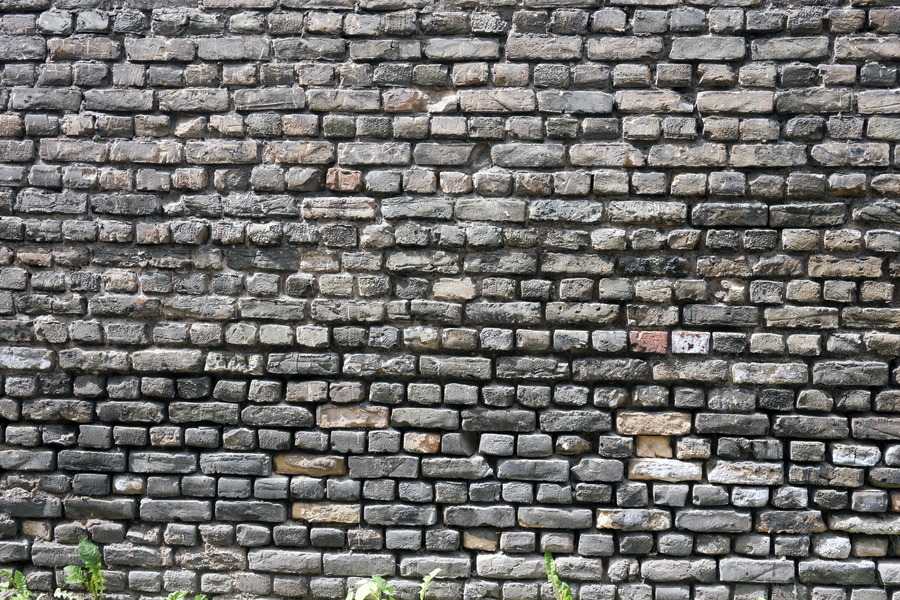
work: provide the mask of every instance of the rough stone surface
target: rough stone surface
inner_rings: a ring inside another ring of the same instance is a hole
[[[371,575],[390,578],[402,600],[417,597],[417,580],[439,566],[428,600],[531,600],[551,597],[540,554],[549,548],[578,600],[900,600],[900,154],[900,8],[895,0],[501,0],[1,0],[0,5],[0,566],[23,570],[37,593],[64,586],[62,567],[77,563],[76,543],[88,536],[104,548],[111,600],[154,598],[179,590],[220,600],[239,598],[334,600]]]

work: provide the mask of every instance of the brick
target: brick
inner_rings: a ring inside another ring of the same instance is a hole
[[[776,111],[789,114],[802,113],[835,113],[849,110],[852,98],[848,93],[837,90],[800,89],[781,92],[776,94]]]
[[[163,90],[156,92],[160,111],[165,112],[223,112],[229,109],[229,99],[227,90],[200,88],[187,88],[178,90]]]
[[[762,384],[783,385],[802,384],[807,383],[809,375],[806,364],[800,363],[734,363],[731,369],[731,376],[734,384]]]
[[[785,167],[802,166],[807,164],[806,147],[795,144],[742,144],[731,147],[731,165],[738,167]]]
[[[262,60],[269,57],[270,51],[268,42],[261,38],[235,37],[219,37],[198,40],[197,55],[200,59],[206,60],[225,61]]]
[[[720,510],[686,509],[677,512],[675,518],[676,527],[690,531],[705,533],[735,533],[750,531],[752,521],[750,513],[731,510]]]
[[[665,531],[672,526],[671,514],[667,511],[656,509],[597,509],[596,524],[597,529],[628,531]]]
[[[518,523],[520,527],[564,529],[568,530],[577,529],[587,529],[593,527],[593,515],[590,509],[564,509],[544,507],[519,507],[518,512]]]
[[[765,560],[745,558],[729,557],[720,561],[721,580],[727,582],[744,582],[751,581],[761,583],[785,584],[794,582],[794,565],[787,561]]]
[[[645,560],[641,566],[641,576],[653,582],[699,582],[710,583],[716,580],[716,568],[715,561],[708,559],[698,559],[694,560],[684,559],[661,558]]]
[[[647,379],[650,374],[650,370],[646,362],[638,359],[577,359],[572,362],[572,370],[575,381],[639,381]]]
[[[754,60],[816,60],[825,58],[828,54],[829,48],[829,38],[821,36],[803,37],[775,38],[761,40],[755,40],[751,42],[751,55]]]
[[[257,143],[252,141],[209,140],[211,141],[189,141],[185,147],[185,158],[188,163],[205,165],[226,164],[244,164],[257,162]]]
[[[82,101],[82,93],[76,89],[32,88],[14,88],[10,97],[10,107],[15,110],[59,110],[78,111]]]
[[[338,161],[346,165],[402,165],[409,164],[411,160],[411,152],[409,143],[347,143],[338,145]]]
[[[824,361],[814,364],[813,369],[813,382],[822,385],[846,386],[861,385],[885,385],[887,381],[887,365],[884,363],[871,361],[867,362],[859,361]]]
[[[306,60],[342,58],[346,51],[347,42],[345,40],[316,36],[308,38],[295,38],[273,39],[272,44],[275,57],[280,60]]]
[[[446,458],[442,457],[430,458],[423,458],[421,466],[423,476],[432,478],[445,479],[462,479],[469,480],[482,479],[493,475],[493,470],[482,456],[467,458]]]
[[[857,94],[857,100],[858,110],[860,114],[895,114],[900,112],[900,107],[898,107],[898,99],[900,95],[897,90],[883,90],[873,91],[862,91]]]
[[[738,482],[743,485],[780,485],[784,481],[783,468],[780,463],[770,463],[743,461],[725,461],[719,460],[708,469],[707,479],[710,483],[731,484]]]
[[[48,49],[51,58],[55,60],[113,60],[119,57],[121,50],[121,44],[113,40],[101,37],[75,37],[77,38],[54,39],[48,40]]]
[[[849,432],[846,419],[838,416],[831,417],[795,416],[786,415],[776,417],[773,427],[774,434],[781,437],[802,437],[816,439],[834,439],[846,437]]]
[[[104,143],[75,140],[52,140],[46,139],[41,141],[39,155],[44,161],[65,162],[81,162],[85,161],[101,163],[106,161],[108,154],[108,146]]]
[[[648,153],[647,160],[649,166],[672,167],[709,167],[724,166],[727,162],[727,156],[725,146],[716,144],[705,144],[697,146],[675,145],[654,145]]]
[[[388,410],[384,407],[359,408],[355,407],[333,406],[324,406],[317,409],[316,424],[321,428],[354,429],[364,427],[377,429],[386,428],[388,424]]]
[[[179,164],[183,158],[183,148],[181,144],[170,142],[136,142],[120,141],[113,144],[110,148],[110,161],[115,162],[161,164]]]
[[[648,480],[672,482],[691,481],[700,481],[702,477],[702,469],[701,464],[662,458],[644,458],[630,460],[628,467],[628,477],[632,480]]]
[[[535,93],[531,90],[510,88],[504,89],[459,90],[459,105],[463,112],[492,113],[517,113],[533,111],[537,106]]]
[[[316,574],[321,572],[321,553],[315,552],[292,550],[254,549],[249,551],[247,556],[249,568],[257,571],[275,573],[308,574]]]
[[[900,41],[900,36],[892,35],[884,35],[878,37],[848,36],[840,36],[835,39],[834,44],[835,58],[843,60],[896,60],[900,55],[897,46]]]
[[[507,39],[505,49],[507,58],[511,60],[527,60],[531,59],[552,60],[574,60],[581,57],[583,41],[580,37],[573,36],[519,35],[513,34]]]
[[[494,164],[502,167],[521,168],[537,168],[560,167],[565,164],[565,147],[560,144],[529,144],[514,143],[494,146],[491,151],[491,156]]]
[[[386,61],[413,60],[421,57],[421,43],[417,41],[377,40],[369,41],[351,41],[349,45],[349,54],[352,59],[360,61]]]
[[[8,36],[4,35],[0,37],[0,53],[11,61],[43,60],[46,54],[46,46],[43,38],[39,36],[30,36],[22,35]]]
[[[670,60],[732,61],[743,59],[746,51],[744,38],[720,36],[722,37],[679,37],[674,39],[669,55]]]
[[[615,102],[620,111],[639,114],[664,113],[692,113],[694,108],[693,103],[687,100],[679,93],[669,90],[636,91],[618,91],[615,95]]]
[[[347,473],[347,467],[344,459],[337,456],[328,456],[293,454],[282,454],[274,456],[274,471],[280,474],[317,476],[342,475]]]
[[[711,113],[760,114],[771,113],[774,109],[775,96],[773,92],[765,91],[745,91],[737,92],[725,91],[721,92],[707,91],[698,93],[697,100],[697,106],[700,111]]]
[[[784,511],[772,510],[760,512],[757,518],[756,529],[761,532],[794,534],[803,533],[820,533],[826,530],[825,522],[820,511]]]
[[[862,560],[847,561],[807,560],[798,563],[798,578],[802,583],[827,584],[872,585],[876,582],[875,562]]]
[[[509,528],[515,525],[516,512],[514,508],[509,506],[494,506],[488,507],[466,506],[451,506],[444,510],[444,524],[452,526],[491,527]]]
[[[616,430],[621,435],[685,435],[691,432],[691,416],[687,413],[674,413],[670,412],[654,413],[621,412],[617,415]]]
[[[606,114],[612,112],[614,97],[604,92],[590,91],[542,90],[537,93],[538,111],[552,113],[585,114]]]
[[[639,61],[658,58],[663,50],[663,39],[658,37],[610,37],[589,38],[586,49],[587,56],[590,60],[605,61]]]
[[[639,149],[627,144],[601,144],[575,144],[568,149],[571,163],[576,166],[605,167],[643,166],[645,162],[645,157]]]
[[[462,40],[455,38],[431,38],[424,43],[424,55],[429,59],[442,61],[485,60],[497,59],[499,55],[499,43],[495,40],[486,40],[474,39]]]
[[[234,92],[233,97],[235,109],[244,111],[257,110],[299,110],[305,107],[305,95],[302,89],[296,88],[270,88],[272,89],[248,90],[238,90]]]
[[[124,42],[125,53],[128,60],[132,62],[188,62],[194,60],[196,53],[196,43],[191,40],[184,40],[156,37],[152,38],[126,38]]]

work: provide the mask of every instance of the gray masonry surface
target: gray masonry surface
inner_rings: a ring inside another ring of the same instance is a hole
[[[900,87],[900,9],[896,0],[60,0],[0,0],[0,566],[24,569],[35,590],[57,587],[83,536],[102,546],[113,596],[153,598],[180,589],[223,597],[339,600],[360,577],[384,575],[410,600],[423,573],[441,567],[433,599],[549,599],[540,553],[549,548],[580,600],[897,600],[900,596],[900,242]]]

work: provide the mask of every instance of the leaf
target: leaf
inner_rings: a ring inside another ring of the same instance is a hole
[[[16,600],[32,600],[34,594],[29,590],[25,574],[17,570],[12,575],[10,581],[17,591]]]
[[[183,600],[187,595],[187,591],[176,591],[169,594],[166,600]]]
[[[80,567],[72,565],[64,567],[64,572],[66,575],[65,583],[72,584],[83,584],[85,581],[85,575],[83,569]]]
[[[438,568],[433,570],[429,573],[423,577],[423,580],[420,589],[419,599],[424,600],[427,592],[428,587],[433,580],[443,569]]]
[[[547,578],[553,589],[556,600],[572,600],[571,590],[568,584],[563,581],[559,578],[554,559],[551,552],[547,550],[544,555],[545,561],[545,570],[547,574]]]
[[[394,591],[390,584],[383,578],[379,576],[372,576],[372,581],[377,585],[377,594],[372,593],[376,600],[382,600],[384,597],[388,600],[394,600]]]
[[[84,538],[78,543],[78,553],[81,560],[84,565],[93,570],[98,570],[102,568],[102,556],[98,547],[88,539]]]
[[[208,600],[208,597],[204,594],[198,594],[194,596],[194,600]]]
[[[371,581],[366,581],[357,587],[354,600],[365,600],[370,594],[373,598],[377,598],[378,589],[375,583]]]

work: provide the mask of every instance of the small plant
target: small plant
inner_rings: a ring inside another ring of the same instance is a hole
[[[28,588],[26,579],[22,572],[17,570],[12,573],[3,569],[0,573],[0,598],[7,600],[34,600],[35,594]]]
[[[424,576],[420,587],[419,600],[425,600],[427,590],[429,586],[433,580],[443,569],[438,568],[431,571],[431,572]]]
[[[396,591],[384,578],[377,576],[372,576],[370,580],[358,584],[356,588],[348,590],[345,600],[366,600],[370,598],[373,600],[396,600]],[[433,570],[423,577],[419,592],[419,600],[424,600],[429,586],[433,580],[443,569],[438,568]],[[165,600],[183,600],[183,598],[170,598]],[[207,600],[204,597],[198,600]]]
[[[389,583],[384,578],[373,575],[371,579],[362,583],[357,586],[356,590],[349,590],[345,600],[365,600],[370,596],[375,600],[395,600],[395,591]]]
[[[87,590],[90,600],[104,600],[105,585],[106,581],[102,569],[102,556],[98,547],[88,539],[82,539],[78,545],[78,554],[83,566],[70,565],[63,569],[66,575],[65,584],[83,584]],[[57,588],[54,596],[63,600],[78,600],[77,596],[69,592]]]
[[[185,600],[188,595],[188,591],[176,591],[171,593],[167,596],[165,600]],[[208,597],[204,594],[198,594],[194,596],[194,600],[208,600]]]
[[[573,600],[570,586],[559,578],[554,559],[551,552],[547,550],[544,555],[545,561],[545,569],[548,581],[551,584],[554,594],[556,600]]]

